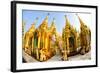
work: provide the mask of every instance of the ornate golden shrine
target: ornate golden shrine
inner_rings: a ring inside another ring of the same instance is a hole
[[[63,50],[67,52],[63,52],[67,54],[65,55],[67,55],[65,59],[64,57],[64,60],[68,60],[67,59],[67,56],[69,56],[76,52],[78,42],[77,44],[77,33],[76,29],[72,26],[71,26],[69,21],[65,15],[66,20],[66,24],[64,30],[63,28],[62,38],[64,46],[63,44]]]
[[[81,52],[79,53],[84,54],[87,52],[91,49],[91,31],[84,23],[79,16],[78,16],[80,23],[80,30],[81,28],[80,37],[81,48]]]
[[[54,23],[54,19],[53,21],[53,22],[52,22],[50,27],[48,27],[48,16],[47,16],[42,23],[36,30],[34,25],[36,24],[33,23],[30,29],[28,29],[30,30],[26,32],[24,39],[24,44],[25,42],[24,47],[25,51],[30,55],[33,55],[36,59],[40,61],[44,61],[50,58],[54,55],[54,48],[52,48],[52,42],[51,41],[53,36],[55,36],[56,29]]]
[[[79,17],[78,16],[81,25],[80,27],[81,31],[80,33],[76,31],[76,29],[72,26],[71,25],[69,21],[65,15],[66,23],[65,28],[63,28],[62,36],[60,36],[56,30],[55,23],[55,19],[53,19],[53,20],[50,27],[48,27],[48,16],[46,16],[46,17],[39,27],[37,28],[35,28],[35,25],[37,21],[37,18],[36,20],[32,25],[30,29],[24,34],[26,35],[23,35],[23,48],[26,53],[34,57],[36,60],[41,61],[45,61],[49,59],[53,56],[57,54],[57,51],[61,51],[60,52],[59,54],[63,57],[60,58],[63,60],[68,60],[68,56],[74,55],[75,54],[79,52],[82,54],[85,54],[85,52],[88,52],[91,47],[90,45],[91,39],[91,32],[89,28],[85,25]],[[81,47],[81,50],[77,50],[77,48],[78,48]]]

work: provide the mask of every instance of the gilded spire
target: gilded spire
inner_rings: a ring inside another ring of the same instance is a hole
[[[50,30],[54,35],[56,32],[55,22],[55,18],[53,18],[53,20],[49,29],[50,29]]]
[[[37,22],[39,18],[37,17],[34,22],[33,24],[35,25]]]
[[[48,14],[40,26],[40,28],[47,29],[48,27],[48,15],[50,14]]]
[[[79,18],[78,14],[76,14],[78,17],[81,27],[85,24],[84,23],[80,17]]]
[[[48,24],[48,16],[46,16],[46,17],[42,23],[44,26],[44,24]]]
[[[31,31],[33,32],[35,28],[35,24],[37,23],[38,18],[38,16],[32,24],[30,29],[28,30]]]
[[[49,13],[48,13],[42,24],[48,25],[48,19]]]
[[[53,18],[53,20],[51,24],[50,28],[55,28],[55,18]]]
[[[66,23],[65,28],[69,28],[70,27],[70,23],[66,15],[65,14]]]

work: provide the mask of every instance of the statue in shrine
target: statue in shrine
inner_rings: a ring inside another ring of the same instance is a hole
[[[44,52],[41,48],[40,53],[40,60],[41,62],[46,60],[45,50]]]

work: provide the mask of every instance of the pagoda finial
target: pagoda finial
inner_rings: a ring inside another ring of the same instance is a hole
[[[50,30],[54,33],[56,32],[55,22],[55,18],[53,18],[53,20],[50,26]]]
[[[48,22],[48,17],[47,15],[44,21],[44,22]]]
[[[78,15],[79,14],[75,14],[78,16],[79,21],[82,27],[84,24],[84,23]]]
[[[37,22],[39,18],[37,16],[33,24],[35,25]]]
[[[52,21],[53,25],[55,22],[55,18],[53,18],[53,23]]]
[[[33,22],[30,29],[35,28],[35,24],[37,23],[38,18],[37,16],[34,22]]]
[[[43,22],[44,23],[48,23],[48,16],[50,15],[49,12]]]
[[[48,21],[48,16],[51,14],[48,13],[45,19],[44,20],[44,21]]]
[[[35,25],[37,22],[39,18],[37,16],[36,18],[32,25],[31,26],[30,30],[29,28],[30,31],[35,29]]]
[[[55,18],[53,18],[53,20],[51,24],[51,28],[54,27],[55,29]]]
[[[66,26],[70,27],[70,23],[67,17],[67,15],[65,15],[66,22]]]
[[[45,18],[40,26],[40,28],[48,28],[48,18],[49,12],[48,14]]]

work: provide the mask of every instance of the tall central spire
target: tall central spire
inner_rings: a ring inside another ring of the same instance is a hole
[[[47,24],[48,26],[48,16],[51,14],[48,13],[42,24]]]
[[[65,28],[69,28],[70,27],[70,23],[66,15],[65,16],[66,21],[65,25],[66,23]]]
[[[47,29],[48,27],[48,17],[49,13],[45,18],[40,26],[40,28]]]
[[[43,22],[43,23],[48,24],[48,16],[46,16],[46,17]]]

